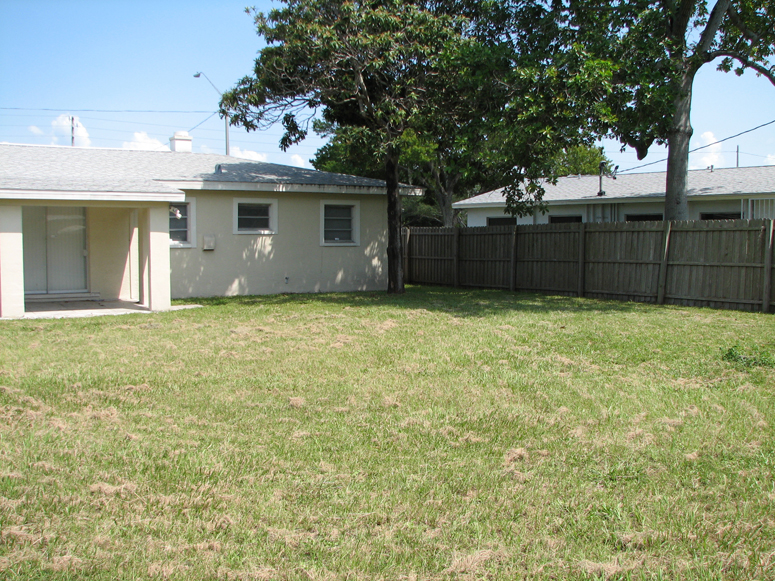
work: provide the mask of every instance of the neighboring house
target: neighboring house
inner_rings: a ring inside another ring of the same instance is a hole
[[[216,155],[191,153],[191,138],[183,131],[171,138],[172,151],[160,152],[0,144],[0,317],[22,317],[25,301],[93,298],[138,301],[153,310],[168,310],[171,298],[300,292],[373,290],[386,288],[387,211],[384,182]]]
[[[452,204],[455,209],[467,211],[467,226],[474,226],[584,222],[644,221],[663,220],[666,172],[620,174],[614,179],[604,176],[602,184],[604,195],[599,195],[600,187],[599,176],[571,176],[559,178],[556,185],[544,184],[547,212],[516,218],[505,214],[505,201],[502,188]],[[689,219],[736,219],[775,218],[775,166],[693,170],[688,175],[688,203]]]

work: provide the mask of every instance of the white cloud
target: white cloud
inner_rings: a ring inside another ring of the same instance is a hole
[[[711,131],[703,133],[700,137],[700,142],[695,144],[692,149],[703,145],[714,144],[701,150],[693,155],[693,163],[690,164],[690,169],[704,169],[712,165],[720,168],[724,163],[724,157],[722,153],[722,143],[713,143],[718,140]]]
[[[71,135],[74,136],[74,145],[82,147],[88,147],[91,143],[88,132],[85,127],[81,124],[78,116],[74,116],[74,121],[71,122],[71,117],[67,115],[63,114],[52,121],[52,144],[56,144],[59,140],[59,136],[65,136],[68,146],[71,140]]]
[[[306,167],[306,163],[304,159],[299,155],[295,154],[291,156],[291,165],[303,168]]]
[[[771,154],[766,157],[766,163],[769,165],[775,165],[775,154]]]
[[[255,151],[249,150],[244,150],[236,146],[230,146],[230,156],[261,162],[266,162],[268,157],[267,154],[261,153]]]
[[[28,127],[28,130],[32,133],[36,135],[42,135],[45,133],[39,127],[32,125]]]
[[[148,136],[147,132],[142,131],[140,132],[134,132],[132,141],[127,142],[123,142],[122,149],[137,150],[155,151],[164,150],[169,150],[169,148],[160,141],[154,138]]]

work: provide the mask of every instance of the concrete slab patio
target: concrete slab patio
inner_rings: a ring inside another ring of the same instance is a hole
[[[23,319],[75,318],[132,314],[149,314],[153,312],[148,308],[135,302],[127,301],[63,301],[61,302],[30,302],[26,304]],[[171,306],[170,310],[180,310],[200,307],[201,305],[192,304]],[[3,318],[2,320],[12,320]]]

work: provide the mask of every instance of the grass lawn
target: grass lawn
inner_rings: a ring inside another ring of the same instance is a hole
[[[775,579],[775,316],[487,291],[412,287],[400,298],[380,293],[280,296],[203,300],[204,308],[159,314],[83,319],[0,322],[0,577],[7,579],[439,580],[446,579]]]

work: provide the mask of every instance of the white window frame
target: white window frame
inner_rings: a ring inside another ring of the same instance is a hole
[[[320,245],[332,247],[352,247],[360,245],[360,202],[349,200],[322,200],[320,203]],[[338,242],[325,240],[325,209],[326,205],[347,206],[352,207],[352,241],[346,241]]]
[[[196,198],[190,197],[186,197],[186,202],[170,204],[170,206],[175,205],[188,205],[188,242],[173,241],[170,237],[170,248],[196,248]]]
[[[273,235],[278,233],[278,199],[250,198],[233,198],[233,234],[238,235]],[[238,224],[238,210],[240,204],[250,204],[269,205],[269,229],[239,229]]]

